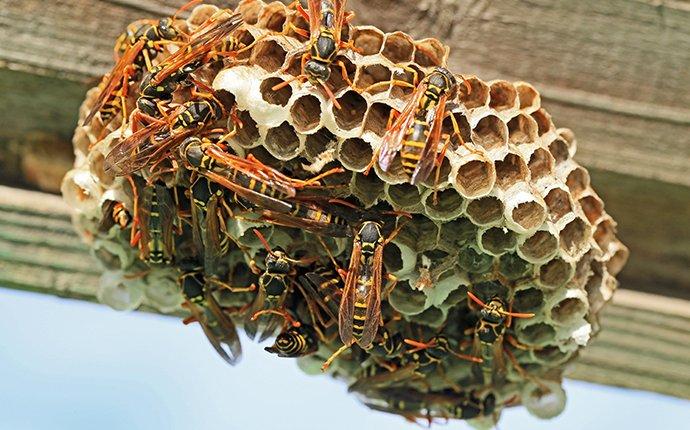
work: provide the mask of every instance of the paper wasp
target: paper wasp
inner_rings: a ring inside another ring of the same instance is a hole
[[[493,295],[489,301],[485,303],[472,293],[468,291],[468,297],[481,307],[479,314],[479,319],[474,330],[474,336],[475,350],[479,351],[482,358],[481,369],[485,385],[495,383],[496,372],[504,367],[502,354],[506,353],[518,370],[522,370],[517,361],[510,351],[504,349],[503,341],[506,329],[510,326],[512,318],[532,318],[534,313],[515,313],[510,310],[506,310],[506,302],[498,295]],[[524,348],[511,337],[507,338],[514,346]]]
[[[178,280],[181,289],[186,301],[185,305],[191,313],[191,317],[186,319],[183,323],[199,322],[208,340],[221,357],[231,365],[235,365],[241,357],[242,349],[235,325],[230,317],[213,296],[213,286],[221,286],[229,289],[234,292],[249,291],[249,288],[232,288],[215,279],[206,276],[202,267],[192,259],[185,259],[180,262],[180,267],[183,271]]]
[[[305,356],[314,353],[318,348],[318,336],[313,326],[306,324],[300,324],[297,326],[291,325],[277,336],[273,346],[263,348],[268,352],[276,354],[280,357],[287,357],[289,358]]]
[[[177,14],[195,4],[199,1],[194,0],[181,7],[172,18],[168,17],[157,20],[140,20],[128,26],[126,30],[118,39],[115,46],[116,65],[101,84],[101,90],[91,110],[84,119],[82,125],[89,124],[99,111],[103,123],[106,123],[122,110],[124,119],[128,116],[125,111],[130,82],[138,80],[144,68],[150,72],[153,68],[152,60],[163,51],[166,44],[179,43],[188,36],[175,26]]]
[[[174,252],[174,232],[176,216],[176,206],[170,194],[170,190],[163,183],[156,183],[152,185],[144,186],[140,193],[134,180],[130,178],[134,196],[134,217],[132,221],[130,246],[138,246],[140,251],[140,258],[148,264],[167,264],[173,260]]]
[[[302,74],[292,78],[273,87],[272,91],[277,91],[295,80],[301,81],[306,80],[313,85],[322,87],[336,108],[341,109],[331,89],[326,84],[331,74],[330,66],[334,63],[336,55],[341,48],[349,44],[341,41],[342,29],[348,18],[345,11],[347,0],[308,0],[308,11],[304,11],[300,5],[297,9],[309,23],[309,35],[310,39],[308,49],[302,56],[301,67]],[[345,65],[341,62],[336,63],[341,69],[343,79],[352,86]],[[301,29],[294,28],[292,29],[304,37],[308,36]]]
[[[383,171],[388,171],[396,155],[400,153],[403,170],[410,178],[410,184],[417,184],[424,181],[429,175],[434,165],[440,166],[450,139],[446,143],[438,155],[438,148],[442,135],[442,126],[448,100],[454,97],[458,90],[458,84],[454,75],[445,68],[437,67],[418,84],[411,98],[397,118],[388,128],[382,139],[381,145],[374,153],[366,172],[377,162]],[[460,136],[460,130],[455,118],[451,115],[451,121],[453,125],[455,135]]]

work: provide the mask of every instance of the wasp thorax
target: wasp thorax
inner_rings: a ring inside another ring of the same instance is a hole
[[[195,137],[191,137],[186,140],[180,147],[180,154],[192,167],[197,168],[202,167],[202,161],[204,157],[204,152],[201,143],[199,139]]]
[[[328,64],[312,59],[306,63],[305,68],[305,72],[310,83],[314,85],[320,84],[324,84],[328,80],[330,76],[330,69]]]

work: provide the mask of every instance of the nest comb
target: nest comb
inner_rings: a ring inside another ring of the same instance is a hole
[[[472,379],[471,362],[446,359],[443,371],[430,375],[420,392],[445,392],[457,385],[494,392],[499,405],[523,403],[536,416],[549,417],[561,412],[565,397],[560,385],[563,369],[599,330],[598,315],[617,287],[616,276],[626,262],[628,250],[616,237],[616,223],[605,211],[603,202],[592,188],[588,172],[573,159],[577,142],[571,130],[557,127],[541,104],[539,92],[527,82],[485,81],[476,76],[464,75],[472,91],[459,91],[444,122],[444,130],[451,127],[451,115],[459,125],[464,143],[448,153],[442,164],[437,203],[433,197],[433,178],[418,186],[410,185],[398,159],[386,173],[377,167],[367,176],[363,173],[386,130],[390,110],[401,110],[413,89],[389,84],[393,80],[412,82],[413,70],[419,78],[447,61],[448,48],[436,39],[415,40],[403,32],[385,33],[372,26],[349,26],[349,37],[358,52],[342,51],[338,57],[356,88],[351,88],[337,71],[328,82],[340,106],[338,110],[319,87],[293,82],[276,92],[272,88],[300,73],[300,51],[306,42],[290,28],[306,26],[302,17],[282,4],[243,0],[236,10],[243,15],[242,39],[251,49],[241,55],[242,63],[230,65],[208,78],[214,89],[227,91],[234,98],[243,127],[233,139],[231,146],[276,168],[313,174],[338,164],[346,170],[328,181],[348,184],[336,197],[350,199],[363,208],[385,206],[412,214],[412,219],[386,248],[384,263],[387,272],[397,277],[399,283],[384,303],[401,316],[400,325],[413,324],[430,334],[443,329],[461,342],[473,339],[459,328],[477,308],[471,307],[466,291],[477,291],[486,280],[505,279],[512,282],[502,291],[514,311],[535,313],[533,318],[515,319],[509,333],[527,348],[512,351],[523,372],[508,364],[506,382],[500,386],[480,387]],[[104,267],[98,299],[117,309],[135,309],[144,305],[167,313],[180,312],[183,299],[177,284],[177,267],[146,267],[128,241],[128,232],[115,226],[103,233],[99,228],[107,202],[119,202],[132,211],[132,196],[125,180],[105,173],[104,157],[120,135],[118,118],[104,128],[98,124],[77,127],[73,141],[76,155],[75,168],[65,176],[62,191],[74,212],[75,225]],[[309,233],[264,223],[258,226],[271,245],[314,253],[313,238]],[[259,261],[262,246],[249,229],[256,226],[248,222],[228,220],[228,230]],[[330,374],[350,384],[362,377],[362,364],[354,354],[335,361]],[[235,250],[228,255],[229,279],[236,284],[253,282],[245,254]],[[318,367],[341,344],[323,342],[316,353],[298,360],[306,373],[319,373]],[[336,258],[346,267],[352,240],[329,240]],[[213,6],[198,6],[187,20],[187,28],[193,28],[216,10]],[[252,301],[252,293],[220,295],[222,305],[244,306]],[[82,119],[95,101],[95,89],[88,94],[80,112]],[[167,186],[175,187],[178,176],[165,177]],[[374,408],[381,399],[366,399]]]

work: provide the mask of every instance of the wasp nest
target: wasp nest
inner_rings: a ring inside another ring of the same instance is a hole
[[[526,82],[484,81],[471,74],[449,102],[441,131],[452,137],[435,184],[434,174],[418,185],[411,185],[398,156],[385,172],[378,165],[365,175],[372,156],[381,147],[391,111],[401,112],[414,91],[414,84],[447,60],[448,48],[435,39],[415,40],[403,32],[384,33],[372,26],[346,26],[353,49],[341,49],[334,63],[339,62],[327,83],[333,98],[316,85],[289,80],[301,72],[300,59],[307,40],[298,31],[307,25],[300,14],[278,2],[243,1],[237,9],[244,21],[237,34],[247,49],[221,66],[197,73],[234,104],[241,127],[227,144],[241,157],[251,154],[269,166],[294,177],[306,178],[337,166],[343,170],[320,181],[319,191],[346,202],[369,214],[398,211],[387,233],[397,226],[400,232],[383,249],[383,271],[397,278],[397,286],[382,293],[382,316],[389,336],[408,339],[396,357],[373,354],[354,345],[331,364],[330,374],[348,383],[370,407],[411,417],[495,418],[502,407],[523,404],[535,415],[548,418],[559,413],[565,402],[560,383],[564,367],[600,328],[596,318],[617,287],[615,276],[625,264],[628,249],[615,237],[616,225],[591,185],[588,172],[574,160],[577,139],[569,129],[556,128],[536,89]],[[137,214],[133,189],[143,193],[147,183],[139,173],[129,179],[114,176],[104,160],[115,144],[130,132],[121,130],[121,117],[104,126],[97,121],[77,128],[74,138],[76,163],[63,182],[64,197],[75,210],[75,224],[105,268],[98,299],[117,309],[135,309],[143,305],[168,313],[182,313],[185,298],[180,291],[180,261],[171,255],[169,264],[145,264],[138,249],[130,245],[131,227],[126,214]],[[228,285],[244,287],[261,282],[250,266],[263,263],[268,253],[251,229],[258,228],[272,249],[283,248],[294,259],[301,258],[282,310],[295,319],[311,324],[296,278],[317,264],[330,265],[325,245],[339,265],[347,269],[354,240],[321,235],[325,246],[317,246],[314,233],[253,217],[249,214],[225,219],[225,231],[234,243],[224,256],[219,280]],[[251,318],[257,292],[220,289],[213,295],[237,326],[244,326],[250,337],[264,338],[281,332],[280,324],[266,327]],[[487,303],[500,296],[511,314],[490,353],[482,350],[477,331],[486,310],[477,301]],[[333,327],[303,337],[318,337],[318,350],[307,350],[298,361],[303,371],[314,374],[341,343]],[[189,176],[184,164],[173,157],[167,173],[160,175],[180,212],[189,211]],[[182,26],[191,31],[217,10],[211,6],[198,6]],[[92,107],[99,90],[93,89],[82,106],[82,119]],[[441,334],[450,343],[444,354],[431,353]],[[484,377],[482,369],[489,365],[502,370],[502,378]],[[176,243],[193,242],[188,232],[179,226]],[[118,220],[111,208],[119,203],[125,209]],[[175,95],[173,103],[183,103],[185,95]],[[216,123],[224,126],[229,114]]]

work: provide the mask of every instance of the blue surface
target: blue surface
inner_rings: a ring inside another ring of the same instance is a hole
[[[215,355],[197,326],[186,327],[174,319],[138,313],[120,313],[103,306],[0,289],[0,430],[77,429],[182,429],[279,429],[376,430],[416,428],[400,418],[370,411],[346,393],[345,387],[326,377],[309,377],[302,374],[292,360],[271,357],[257,345],[244,339],[245,355],[239,367],[231,368]],[[507,411],[501,422],[500,429],[584,429],[593,430],[685,428],[690,419],[690,402],[648,393],[619,389],[566,380],[569,403],[565,413],[552,421],[542,421],[532,417],[523,409]],[[465,424],[455,422],[438,428],[469,428]]]

